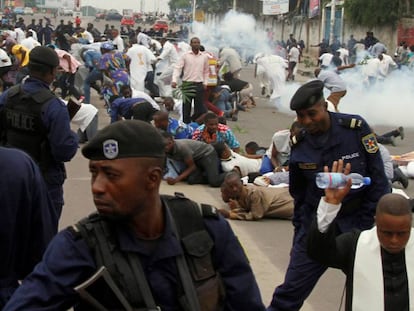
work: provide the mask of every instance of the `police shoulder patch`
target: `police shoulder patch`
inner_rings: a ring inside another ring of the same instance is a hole
[[[369,153],[376,153],[379,149],[375,134],[373,133],[371,133],[362,137],[362,143],[364,146],[365,150]]]

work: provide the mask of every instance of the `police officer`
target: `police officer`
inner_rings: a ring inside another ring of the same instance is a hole
[[[381,157],[375,136],[366,121],[359,116],[328,112],[326,102],[323,96],[324,82],[315,80],[302,85],[291,99],[290,108],[296,112],[298,122],[304,127],[304,131],[292,141],[296,142],[292,147],[289,164],[290,180],[290,191],[295,203],[293,220],[294,232],[290,261],[283,284],[276,288],[268,311],[283,310],[299,310],[320,277],[325,272],[326,267],[310,259],[306,252],[306,242],[310,223],[314,218],[319,201],[323,194],[323,190],[317,188],[315,182],[315,173],[324,171],[324,166],[330,167],[335,160],[342,159],[345,163],[351,163],[352,171],[371,178],[372,185],[350,191],[343,202],[344,206],[337,218],[338,228],[338,233],[347,232],[355,228],[362,230],[371,228],[373,224],[376,204],[380,197],[389,191]]]
[[[50,91],[49,86],[54,80],[59,63],[59,59],[55,51],[47,47],[39,46],[31,50],[29,64],[29,76],[24,82],[9,89],[0,97],[0,112],[2,120],[0,131],[0,144],[24,150],[38,163],[47,184],[50,196],[56,208],[56,216],[60,217],[63,201],[63,185],[66,175],[64,163],[72,159],[78,148],[78,139],[76,133],[71,131],[68,110],[64,103]]]
[[[27,276],[41,259],[46,247],[57,231],[57,224],[54,207],[48,196],[46,187],[39,169],[33,160],[26,154],[20,150],[9,148],[0,147],[0,195],[1,209],[0,226],[1,230],[0,237],[0,309],[2,309],[18,285],[18,281]]]
[[[15,293],[4,310],[64,310],[80,303],[80,297],[73,287],[83,284],[77,291],[87,290],[85,281],[89,278],[103,265],[108,269],[113,280],[134,310],[224,310],[255,311],[265,310],[252,270],[240,245],[229,225],[211,206],[201,206],[203,211],[210,211],[202,217],[198,206],[192,201],[178,197],[167,198],[158,193],[163,174],[165,161],[164,140],[156,128],[144,121],[127,120],[113,123],[100,131],[82,150],[83,155],[89,159],[89,169],[92,176],[91,185],[93,198],[98,214],[72,227],[62,231],[52,240],[42,260]],[[95,284],[93,292],[99,303],[109,310],[117,309],[115,305],[108,306],[105,300],[113,290],[105,292],[102,284]],[[183,235],[182,222],[194,224],[199,220],[203,228],[195,234]],[[188,222],[186,217],[175,214],[174,210],[197,212],[196,222]],[[123,271],[112,274],[110,268],[114,266]],[[194,299],[194,289],[197,285],[198,298]],[[183,257],[183,253],[189,262],[196,263],[190,266]],[[207,309],[200,307],[206,304],[213,304]],[[195,258],[204,258],[202,264]],[[193,259],[189,258],[190,253],[195,255]],[[127,293],[135,288],[132,295]],[[109,248],[105,243],[112,243]],[[86,307],[81,310],[92,310]],[[91,252],[90,246],[96,251]]]

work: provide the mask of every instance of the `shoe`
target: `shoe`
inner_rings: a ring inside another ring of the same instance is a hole
[[[402,172],[400,168],[399,169],[398,167],[394,169],[394,175],[393,182],[396,181],[398,181],[404,188],[405,190],[408,187],[409,181],[406,175]]]
[[[237,120],[238,122],[238,116],[237,115],[233,115],[231,118],[231,120],[236,122]]]
[[[265,95],[266,89],[267,88],[263,87],[262,86],[261,93],[262,96]]]
[[[405,136],[404,129],[401,125],[398,129],[400,138],[402,139],[400,140],[403,140]]]

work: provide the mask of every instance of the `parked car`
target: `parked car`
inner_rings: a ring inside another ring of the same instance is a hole
[[[72,9],[68,8],[63,8],[62,10],[62,14],[65,16],[73,16],[74,11]]]
[[[96,20],[98,20],[105,19],[106,15],[106,13],[104,12],[97,12],[95,16]]]
[[[123,17],[118,11],[114,10],[109,10],[106,15],[105,20],[109,21],[110,20],[116,20],[120,21],[122,18]]]
[[[121,25],[125,26],[129,25],[130,26],[134,26],[135,20],[133,16],[126,16],[122,17],[121,21]]]
[[[169,27],[167,21],[161,20],[156,20],[152,27],[155,31],[159,31],[161,30],[163,32],[168,32]]]
[[[24,13],[24,7],[15,7],[13,11],[15,14],[19,14],[23,15]]]
[[[24,10],[24,15],[33,15],[34,13],[32,8],[30,7],[25,7]]]

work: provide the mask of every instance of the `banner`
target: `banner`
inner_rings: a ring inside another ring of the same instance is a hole
[[[312,18],[319,15],[320,7],[320,0],[310,0],[309,5],[309,18]]]
[[[278,15],[287,13],[289,10],[289,0],[277,0],[269,1],[265,0],[264,2],[263,0],[263,15]]]

